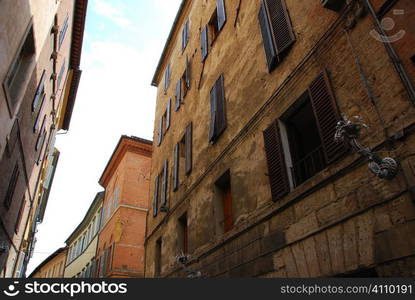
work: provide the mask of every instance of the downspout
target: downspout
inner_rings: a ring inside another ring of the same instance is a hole
[[[388,39],[382,39],[385,47],[400,78],[404,85],[410,99],[413,104],[415,104],[415,90],[413,85],[402,63],[392,45]],[[364,0],[366,7],[374,20],[375,26],[381,36],[386,37],[387,35],[382,26],[370,1],[371,0]]]

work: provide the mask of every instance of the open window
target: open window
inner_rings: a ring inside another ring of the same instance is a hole
[[[307,90],[290,108],[280,119],[272,122],[264,131],[264,145],[268,168],[268,173],[273,201],[277,201],[289,193],[291,189],[301,184],[344,155],[347,150],[344,145],[334,142],[334,136],[339,116],[337,108],[326,72],[322,72],[309,86]]]
[[[190,174],[192,169],[192,123],[189,123],[186,128],[185,134],[182,137],[179,142],[175,145],[174,149],[173,172],[173,191],[177,191],[180,181],[184,179],[185,176]]]
[[[205,61],[209,51],[209,46],[212,46],[226,22],[226,12],[224,0],[216,0],[216,8],[213,12],[206,26],[204,26],[201,32],[201,48],[202,62]],[[208,44],[210,40],[210,45]]]
[[[187,213],[184,213],[178,220],[178,240],[179,250],[183,252],[184,254],[188,254],[188,222]]]
[[[230,172],[228,169],[215,183],[215,206],[216,230],[218,234],[222,234],[227,232],[232,229],[234,223],[233,212],[233,205]]]
[[[162,256],[162,239],[160,238],[156,241],[155,245],[154,264],[154,277],[159,277],[161,274]]]

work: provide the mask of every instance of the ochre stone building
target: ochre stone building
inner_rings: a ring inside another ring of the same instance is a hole
[[[144,244],[146,229],[146,220],[149,203],[150,174],[152,150],[152,142],[136,137],[122,136],[119,141],[99,181],[100,185],[105,189],[105,197],[103,201],[101,230],[99,234],[96,253],[97,263],[96,277],[144,277],[144,259],[145,255]]]
[[[66,264],[67,247],[64,247],[57,250],[44,260],[41,264],[37,266],[29,276],[31,278],[63,278],[64,276],[65,262]]]
[[[79,69],[87,4],[88,0],[14,0],[0,2],[0,82],[2,86],[0,94],[0,277],[20,277],[24,276],[28,262],[33,253],[35,242],[36,225],[42,221],[59,155],[59,151],[53,147],[57,131],[68,131],[81,73]]]
[[[415,56],[414,2],[410,0],[314,1],[280,0],[249,1],[211,0],[195,1],[183,0],[151,84],[158,87],[151,178],[152,203],[147,222],[145,277],[182,277],[199,273],[204,277],[313,277],[336,276],[415,276],[415,208],[414,204],[415,166],[414,104]],[[392,179],[381,178],[369,170],[367,158],[334,139],[337,123],[343,115],[358,123],[354,116],[360,116],[369,127],[361,131],[358,141],[382,158],[389,156],[400,162],[398,172]],[[177,255],[187,254],[187,273],[177,261]]]

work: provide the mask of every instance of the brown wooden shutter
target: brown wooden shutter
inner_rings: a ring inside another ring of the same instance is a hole
[[[269,25],[267,12],[264,3],[261,3],[259,14],[259,16],[258,16],[262,34],[264,47],[267,61],[267,64],[269,72],[271,72],[273,68],[274,68],[278,61],[278,57],[276,54],[275,47],[274,47],[272,38],[271,29]]]
[[[156,174],[154,187],[153,202],[153,217],[157,216],[158,210],[158,199],[159,181],[159,176],[157,175]]]
[[[164,161],[163,172],[163,176],[161,196],[161,204],[160,211],[166,212],[167,210],[167,200],[168,182],[168,161],[166,160]]]
[[[190,174],[190,173],[192,169],[192,123],[191,123],[186,127],[185,140],[186,149],[185,164],[185,170],[186,174]]]
[[[291,24],[286,6],[285,0],[265,0],[265,3],[268,10],[271,30],[272,31],[275,43],[277,55],[281,55],[289,46],[291,46],[295,39]]]
[[[210,107],[210,111],[211,117],[210,121],[209,140],[211,142],[213,142],[216,136],[217,132],[217,100],[216,84],[215,84],[210,92],[210,103],[211,103]]]
[[[173,167],[173,191],[177,191],[179,184],[179,143],[177,143],[174,148],[174,152]]]
[[[216,84],[216,91],[217,97],[216,95],[217,105],[217,114],[216,118],[217,122],[217,136],[219,136],[225,129],[227,125],[226,117],[225,104],[224,78],[222,74],[217,81]]]
[[[161,117],[159,121],[158,133],[158,137],[157,144],[159,147],[162,141],[163,131],[163,118]]]
[[[171,112],[171,98],[170,98],[167,103],[166,108],[166,130],[170,128],[170,124]]]
[[[218,31],[221,31],[226,21],[226,12],[225,7],[224,0],[217,0],[217,13],[218,27]]]
[[[176,85],[175,103],[175,111],[176,111],[180,108],[181,102],[181,79],[179,79]]]
[[[279,130],[278,121],[274,121],[263,133],[264,139],[265,150],[268,168],[268,173],[271,190],[272,197],[272,201],[276,201],[280,199],[284,196],[289,193],[290,189],[289,181],[288,177],[280,134]]]
[[[201,34],[201,56],[202,62],[204,62],[208,54],[208,25],[207,25],[202,29]]]
[[[326,72],[324,70],[311,84],[308,90],[320,135],[327,163],[328,165],[346,153],[346,149],[343,144],[334,142],[334,137],[337,123],[340,118]]]

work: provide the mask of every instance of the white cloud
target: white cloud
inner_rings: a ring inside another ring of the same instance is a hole
[[[97,14],[107,18],[113,22],[118,26],[122,28],[125,28],[131,25],[131,21],[127,18],[124,15],[123,11],[118,7],[114,6],[114,5],[104,1],[105,0],[95,0],[94,3],[93,8],[95,12]]]

